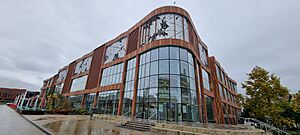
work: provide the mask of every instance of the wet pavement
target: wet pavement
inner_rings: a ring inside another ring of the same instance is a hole
[[[155,133],[148,131],[150,132],[142,132],[118,127],[118,125],[113,123],[107,122],[97,119],[89,119],[89,116],[75,115],[25,115],[25,117],[31,120],[35,123],[45,128],[49,131],[54,134],[61,135],[69,134],[74,135],[155,135]]]
[[[20,116],[19,114],[12,109],[5,105],[0,105],[0,134],[3,135],[44,135],[44,132],[43,132],[39,129]]]

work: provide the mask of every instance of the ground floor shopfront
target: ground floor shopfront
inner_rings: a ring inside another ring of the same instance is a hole
[[[185,103],[172,103],[168,102],[166,103],[152,102],[143,104],[137,103],[135,105],[135,117],[145,119],[149,118],[163,121],[176,122],[199,122],[203,123],[203,116],[207,115],[208,122],[215,123],[214,118],[215,116],[213,108],[214,102],[210,97],[206,97],[206,104],[205,106],[207,111],[205,112],[203,111],[199,112],[199,106]],[[109,91],[98,93],[98,97],[96,93],[92,93],[83,95],[77,95],[68,97],[71,103],[72,109],[77,109],[81,108],[90,111],[90,109],[95,108],[96,112],[95,113],[101,114],[118,115],[119,105],[122,105],[122,111],[121,115],[124,115],[130,117],[131,112],[132,108],[132,105],[128,105],[119,103],[120,95],[119,90],[112,90],[114,91]],[[237,113],[235,114],[224,114],[224,120],[226,124],[237,124]],[[227,106],[224,104],[222,104],[225,109],[232,109],[236,111],[234,112],[239,112],[239,109]],[[203,110],[203,106],[201,106],[201,110]],[[96,100],[96,102],[93,101]]]

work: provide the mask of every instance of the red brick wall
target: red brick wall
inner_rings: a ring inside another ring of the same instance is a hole
[[[104,48],[106,47],[102,46],[94,50],[91,66],[89,72],[89,74],[87,82],[86,89],[91,89],[97,87],[99,77],[99,73],[102,71],[100,69],[104,54]]]

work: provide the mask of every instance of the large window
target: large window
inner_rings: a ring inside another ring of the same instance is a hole
[[[76,63],[74,74],[77,74],[88,71],[90,67],[91,63],[92,57],[87,57],[89,58],[86,58]]]
[[[84,90],[86,85],[87,79],[87,75],[80,77],[72,80],[72,83],[70,92],[81,90]]]
[[[180,39],[184,40],[189,41],[188,32],[188,22],[186,18],[180,15],[176,14],[162,14],[154,17],[149,20],[144,24],[143,23],[141,34],[141,45],[149,43],[155,40],[161,39],[172,38]]]
[[[126,47],[127,37],[124,37],[106,48],[106,51],[104,59],[104,63],[108,63],[114,61],[116,59],[124,57],[126,53]]]
[[[195,82],[194,63],[192,54],[185,49],[177,47],[171,46],[166,47],[160,47],[152,50],[145,53],[140,56],[138,89],[137,93],[136,114],[140,112],[139,117],[146,119],[153,115],[157,110],[159,113],[159,117],[161,120],[174,121],[199,121],[199,115],[197,98]],[[158,119],[158,116],[153,119]]]
[[[103,69],[101,82],[101,86],[105,86],[114,84],[121,83],[122,79],[123,69],[123,65],[125,64],[121,63],[120,64],[114,65],[110,67]]]
[[[123,107],[122,111],[124,115],[126,112],[126,116],[130,116],[131,112],[132,102],[133,98],[134,84],[135,75],[136,63],[136,58],[133,58],[127,62],[126,79],[125,87],[124,91],[123,104],[122,108]]]
[[[207,114],[207,118],[208,122],[215,122],[214,119],[213,106],[214,102],[213,104],[213,98],[209,97],[210,96],[205,95],[206,105]]]
[[[120,90],[113,90],[111,91],[107,91],[99,93],[97,101],[97,113],[104,114],[117,115],[118,105],[120,96],[119,91]]]
[[[203,81],[203,85],[206,90],[210,90],[210,84],[209,79],[209,75],[206,70],[202,69],[202,75]]]
[[[82,95],[77,95],[75,96],[69,96],[69,98],[68,98],[71,104],[72,109],[76,109],[76,110],[80,108],[81,107]]]

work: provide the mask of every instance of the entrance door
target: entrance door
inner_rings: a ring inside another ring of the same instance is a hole
[[[182,104],[182,121],[188,121],[188,109],[186,104]]]

